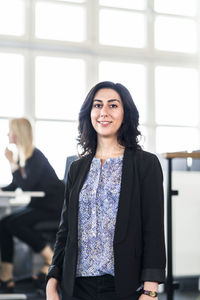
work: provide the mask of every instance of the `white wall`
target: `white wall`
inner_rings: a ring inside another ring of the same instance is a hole
[[[172,196],[173,224],[173,275],[178,276],[191,276],[200,275],[200,183],[200,172],[193,172],[173,171],[172,176],[172,190],[179,190],[179,196]],[[165,176],[165,195],[166,195],[166,173]],[[166,196],[165,196],[165,203],[167,198]],[[166,214],[166,208],[165,211]]]

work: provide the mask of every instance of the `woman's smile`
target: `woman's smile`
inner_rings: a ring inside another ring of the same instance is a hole
[[[104,126],[108,126],[109,125],[113,122],[110,121],[97,121],[100,125]]]
[[[97,133],[98,137],[113,137],[113,136],[117,137],[117,133],[123,121],[124,113],[123,104],[120,96],[115,90],[108,88],[103,88],[98,91],[94,97],[93,104],[91,111],[91,120],[93,127]]]

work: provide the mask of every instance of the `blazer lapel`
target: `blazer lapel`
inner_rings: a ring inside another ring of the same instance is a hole
[[[119,243],[123,240],[127,232],[130,210],[130,205],[132,200],[133,200],[135,184],[134,185],[135,177],[135,166],[134,168],[135,157],[134,152],[128,149],[125,149],[122,169],[121,188],[120,192],[118,210],[115,229],[114,240],[114,244]]]
[[[70,235],[70,239],[76,241],[77,241],[78,220],[78,209],[79,195],[82,187],[84,183],[90,168],[91,162],[93,158],[93,156],[91,153],[88,157],[83,160],[79,168],[75,178],[72,190],[70,197],[69,212],[69,217],[70,231],[69,229]]]

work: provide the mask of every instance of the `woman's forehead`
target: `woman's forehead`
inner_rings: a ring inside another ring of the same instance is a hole
[[[93,100],[97,100],[95,99],[102,100],[106,100],[115,99],[120,100],[121,103],[121,98],[118,92],[113,89],[109,88],[103,88],[99,90],[98,90],[95,95]]]

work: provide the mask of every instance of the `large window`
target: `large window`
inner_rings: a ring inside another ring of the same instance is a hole
[[[8,164],[4,156],[4,151],[8,143],[8,119],[12,117],[27,116],[33,120],[36,146],[42,150],[54,167],[60,178],[63,177],[66,157],[77,153],[76,142],[79,110],[88,90],[98,81],[109,80],[121,83],[128,87],[138,108],[140,116],[141,129],[143,136],[141,142],[146,150],[157,152],[177,151],[199,149],[200,142],[199,75],[199,16],[198,12],[199,0],[154,0],[150,1],[140,0],[0,0],[0,136],[1,140],[0,151],[0,161],[1,167],[0,184],[6,184],[11,178]]]
[[[160,50],[174,51],[179,52],[183,52],[190,53],[197,52],[197,25],[195,21],[191,20],[174,17],[162,16],[157,16],[155,23],[155,47]]]
[[[198,85],[199,81],[198,74],[197,70],[190,68],[170,67],[166,67],[160,66],[155,68],[155,79],[156,87],[155,91],[156,109],[156,121],[158,124],[173,125],[198,126],[199,114],[199,100]]]
[[[35,113],[37,118],[58,119],[62,119],[77,120],[78,113],[85,93],[85,73],[85,64],[83,60],[79,59],[74,59],[62,57],[37,56],[35,63],[35,96],[36,106]]]
[[[0,52],[0,80],[1,84],[0,85],[0,116],[2,117],[21,116],[24,112],[24,58],[21,54],[4,53]]]
[[[49,1],[37,1],[35,9],[35,34],[37,38],[44,39],[48,39],[57,40],[81,42],[85,40],[85,30],[86,24],[85,11],[84,7],[72,5],[65,3],[60,2],[56,3]]]
[[[1,0],[0,3],[0,33],[1,35],[22,36],[25,34],[25,16],[26,0]]]
[[[99,40],[101,44],[107,45],[111,45],[129,47],[136,47],[140,48],[144,47],[145,43],[145,20],[143,14],[137,13],[130,11],[123,11],[111,9],[101,9],[99,17],[100,21],[99,24]],[[132,28],[132,34],[128,31]]]

